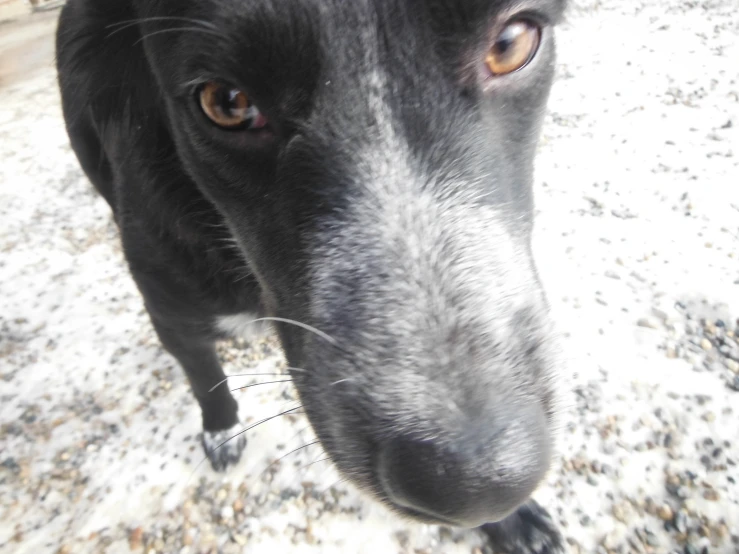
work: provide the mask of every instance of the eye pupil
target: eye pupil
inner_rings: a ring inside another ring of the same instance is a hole
[[[516,37],[507,29],[498,39],[495,44],[494,47],[496,54],[501,55],[505,54],[513,45],[515,41]]]
[[[502,39],[495,43],[494,51],[497,56],[504,56],[510,49],[513,44],[512,40]]]

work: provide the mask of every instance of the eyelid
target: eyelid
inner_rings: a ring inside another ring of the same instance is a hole
[[[506,24],[512,21],[521,19],[530,21],[542,27],[552,25],[553,23],[552,19],[546,14],[540,11],[532,9],[528,9],[524,10],[518,11],[513,16],[508,18],[505,23]]]
[[[209,82],[217,82],[240,90],[246,94],[250,99],[255,97],[251,90],[237,79],[233,79],[227,75],[220,75],[204,73],[199,76],[185,81],[178,85],[177,93],[182,96],[189,96],[199,88]]]
[[[514,10],[505,10],[497,15],[493,24],[489,27],[487,32],[488,42],[488,47],[493,45],[495,41],[504,29],[513,22],[521,20],[530,22],[537,25],[542,30],[553,25],[552,20],[548,15],[540,11],[533,9],[516,9]]]
[[[498,11],[497,19],[505,23],[518,16],[528,18],[542,25],[551,26],[558,24],[562,20],[566,7],[566,0],[510,0],[508,4]]]
[[[177,90],[178,95],[184,96],[188,96],[190,95],[199,88],[208,82],[215,79],[205,76],[192,79],[179,84]]]

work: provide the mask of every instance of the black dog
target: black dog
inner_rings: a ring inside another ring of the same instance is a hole
[[[70,0],[62,12],[57,39],[59,77],[69,136],[84,170],[113,209],[129,265],[163,345],[183,365],[202,410],[205,448],[214,468],[221,469],[240,457],[244,440],[213,447],[240,430],[236,403],[226,387],[209,390],[224,377],[213,342],[258,316],[271,316],[285,350],[304,408],[322,444],[340,471],[365,491],[403,515],[430,522],[486,529],[496,547],[521,553],[558,551],[562,541],[545,512],[528,498],[547,472],[551,457],[556,365],[545,301],[531,255],[533,155],[553,71],[553,27],[563,11],[563,0],[334,0]]]

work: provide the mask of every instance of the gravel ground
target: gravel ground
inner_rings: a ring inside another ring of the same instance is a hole
[[[537,495],[560,523],[573,553],[739,553],[739,227],[739,4],[735,1],[581,1],[574,3],[560,32],[560,62],[538,160],[536,253],[571,363],[564,378],[567,389],[560,459]],[[401,522],[341,480],[316,444],[288,453],[314,440],[304,415],[280,417],[250,431],[246,456],[228,475],[216,474],[204,463],[197,435],[199,414],[181,371],[159,345],[125,266],[109,211],[85,181],[65,138],[50,55],[55,13],[0,26],[0,222],[0,553],[132,552],[459,553],[485,552],[476,533]],[[280,373],[285,365],[272,338],[250,343],[223,343],[221,353],[229,373]],[[245,421],[254,422],[297,404],[291,385],[278,383],[237,392]],[[264,377],[246,376],[232,380],[235,387],[262,381]]]

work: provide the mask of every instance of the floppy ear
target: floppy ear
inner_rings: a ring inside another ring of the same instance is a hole
[[[99,127],[113,124],[130,124],[133,117],[132,110],[158,112],[153,109],[157,102],[156,86],[145,55],[136,13],[128,0],[116,2],[78,1],[68,3],[60,16],[59,30],[57,34],[57,66],[65,116],[72,127],[89,113]]]
[[[164,109],[159,107],[160,98],[144,52],[139,25],[135,21],[137,16],[128,0],[116,2],[100,2],[96,0],[69,0],[61,12],[56,39],[58,76],[64,117],[70,141],[84,171],[115,212],[114,180],[110,155],[125,155],[128,150],[119,146],[123,137],[142,137],[146,140],[152,135],[151,128],[160,132],[166,124]],[[147,132],[137,132],[144,120],[147,124]]]

